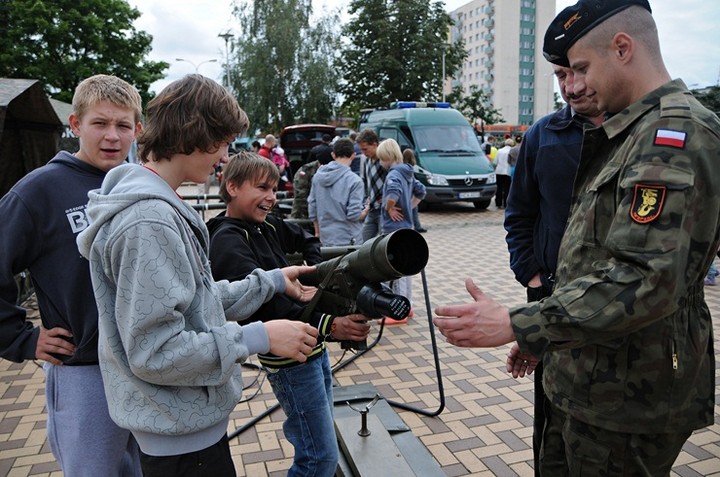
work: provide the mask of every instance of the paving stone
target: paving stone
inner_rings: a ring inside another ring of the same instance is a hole
[[[431,417],[399,409],[398,414],[427,448],[448,476],[503,477],[532,477],[532,449],[533,378],[512,379],[504,370],[508,346],[486,351],[449,346],[435,330],[445,394],[444,410],[438,417]],[[525,294],[509,269],[501,211],[494,208],[481,212],[465,204],[453,204],[421,213],[423,223],[429,230],[424,236],[430,246],[430,257],[426,270],[431,309],[442,304],[469,302],[469,296],[464,287],[465,277],[472,277],[482,290],[509,306],[524,302]],[[412,280],[416,314],[407,324],[384,328],[382,337],[374,348],[335,374],[335,383],[341,385],[372,383],[385,398],[433,411],[441,405],[421,277]],[[62,477],[47,444],[43,372],[35,362],[16,363],[0,360],[0,475]],[[284,477],[292,463],[293,449],[282,433],[283,412],[278,410],[232,440],[231,450],[239,477]],[[673,477],[720,476],[720,406],[716,406],[715,425],[696,432],[685,446],[672,472]],[[256,369],[244,368],[247,401],[238,404],[231,416],[229,433],[276,404],[269,384]],[[706,298],[714,319],[716,360],[720,360],[720,287],[706,287]],[[329,346],[332,365],[347,357],[336,343]],[[374,323],[370,343],[375,339],[380,328]],[[720,394],[719,380],[716,394]]]

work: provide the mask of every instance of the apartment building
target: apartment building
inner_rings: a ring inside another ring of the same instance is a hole
[[[488,95],[492,107],[500,111],[505,124],[529,125],[553,110],[553,94],[555,82],[551,67],[542,54],[542,47],[545,30],[555,16],[555,0],[474,0],[449,13],[455,22],[450,33],[451,42],[463,38],[468,56],[462,67],[444,84],[446,93],[459,84],[467,94],[471,85],[476,85]]]

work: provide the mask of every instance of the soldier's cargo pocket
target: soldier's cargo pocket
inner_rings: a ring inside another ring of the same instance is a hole
[[[579,224],[582,228],[581,243],[592,248],[602,247],[610,223],[609,219],[615,211],[615,192],[620,165],[616,163],[610,163],[602,170],[585,191],[586,198],[577,205],[577,210],[573,213],[578,214],[583,218]],[[566,230],[566,234],[573,233]]]
[[[571,456],[568,460],[569,464],[569,470],[568,477],[609,476],[609,461],[611,453],[611,449],[603,445],[603,443],[584,435],[578,433],[573,430],[571,424],[573,419],[568,419],[566,423],[566,429],[564,433],[566,456]]]
[[[647,254],[662,254],[673,250],[689,240],[683,228],[684,219],[688,211],[688,196],[692,189],[695,175],[690,171],[667,164],[650,164],[644,163],[629,168],[620,181],[621,198],[611,227],[608,234],[608,245],[612,248],[623,251],[640,252]]]

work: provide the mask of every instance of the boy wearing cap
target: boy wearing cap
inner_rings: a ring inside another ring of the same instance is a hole
[[[559,13],[545,35],[545,58],[556,64],[569,66],[573,72],[572,92],[592,97],[600,109],[614,115],[599,127],[585,131],[582,155],[573,191],[573,208],[561,245],[555,287],[550,298],[508,311],[488,298],[469,281],[467,287],[478,304],[438,307],[436,323],[449,342],[468,346],[496,346],[517,339],[521,351],[543,359],[545,371],[543,384],[550,403],[541,462],[541,475],[668,475],[683,445],[693,431],[713,423],[715,370],[711,319],[703,294],[703,279],[720,242],[720,120],[696,101],[681,80],[671,81],[660,55],[658,36],[648,3],[644,0],[595,2],[583,0]],[[483,328],[470,328],[481,319]]]

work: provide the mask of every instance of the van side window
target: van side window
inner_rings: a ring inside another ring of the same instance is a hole
[[[380,128],[378,132],[378,135],[380,139],[393,139],[397,141],[397,130],[394,128]]]
[[[414,142],[412,134],[410,128],[406,126],[400,126],[400,132],[398,135],[398,142],[402,149],[405,146],[412,148],[414,148]]]

